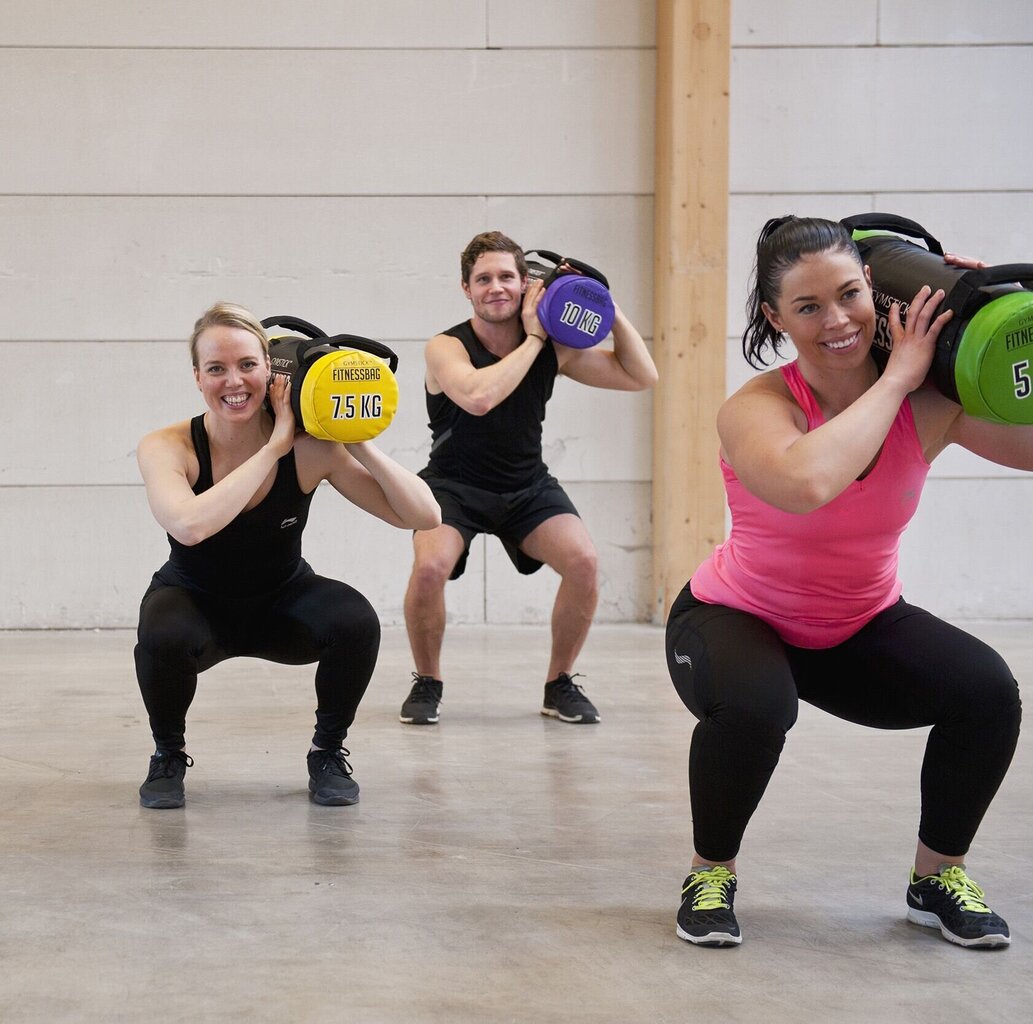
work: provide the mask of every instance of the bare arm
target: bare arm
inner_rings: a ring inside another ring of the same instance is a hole
[[[580,350],[557,345],[561,373],[580,383],[596,387],[617,390],[636,391],[651,388],[659,380],[655,364],[639,332],[617,306],[612,331],[614,343],[612,351],[598,346]]]
[[[294,442],[294,419],[290,409],[287,378],[277,376],[268,390],[276,416],[273,432],[268,441],[260,450],[199,496],[193,493],[188,477],[192,449],[189,442],[189,426],[184,424],[158,430],[142,439],[137,450],[137,458],[152,513],[157,521],[171,536],[184,545],[193,546],[222,530],[241,512],[273,471],[279,459],[290,450]]]
[[[898,306],[891,308],[890,323],[894,348],[883,375],[857,399],[813,431],[807,431],[805,418],[776,373],[769,373],[748,383],[722,406],[718,416],[718,430],[726,458],[746,488],[766,502],[785,511],[805,514],[831,501],[863,473],[877,455],[906,396],[923,382],[932,359],[937,335],[951,314],[943,314],[930,324],[932,313],[942,298],[941,291],[931,296],[923,287],[911,305],[907,328],[901,326]]]
[[[1015,425],[996,423],[972,417],[962,412],[953,419],[946,433],[944,446],[954,443],[996,464],[1026,471],[1033,471],[1033,425]]]
[[[305,437],[298,445],[299,460],[304,476],[315,473],[316,481],[304,480],[314,488],[319,479],[327,479],[340,494],[362,509],[392,525],[403,529],[430,530],[441,524],[440,509],[430,489],[423,480],[380,451],[370,441],[345,445]]]
[[[848,408],[810,432],[800,409],[788,394],[782,394],[772,375],[749,382],[720,408],[717,424],[725,457],[747,489],[767,503],[788,512],[803,514],[825,505],[857,479],[876,456],[907,393],[880,380]]]
[[[528,336],[521,345],[494,364],[481,368],[475,368],[462,344],[458,339],[445,335],[437,335],[428,342],[425,353],[428,373],[428,384],[433,392],[435,384],[458,406],[473,415],[480,416],[489,412],[509,396],[524,378],[545,344],[543,340]]]
[[[522,381],[546,343],[546,333],[537,316],[537,307],[543,292],[541,281],[533,281],[528,286],[523,299],[521,317],[526,338],[520,345],[490,366],[479,368],[474,367],[462,343],[456,338],[446,335],[437,335],[428,342],[425,352],[428,388],[433,393],[442,391],[458,406],[473,415],[485,415],[508,397]]]

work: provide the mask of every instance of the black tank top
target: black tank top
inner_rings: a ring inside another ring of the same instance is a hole
[[[313,492],[305,494],[298,484],[294,449],[278,460],[275,481],[268,495],[253,509],[242,512],[218,533],[193,546],[183,545],[169,535],[170,559],[156,575],[163,582],[210,594],[231,597],[260,597],[274,591],[308,567],[301,557],[302,537]],[[191,436],[201,470],[192,492],[201,494],[213,485],[210,447],[202,414],[191,420]]]
[[[558,369],[558,362],[553,344],[546,343],[520,384],[504,401],[483,416],[476,416],[464,411],[443,393],[434,396],[428,391],[426,397],[432,441],[429,463],[425,473],[473,486],[496,493],[512,492],[532,485],[549,473],[542,459],[542,426]],[[470,320],[442,332],[461,341],[475,368],[482,368],[501,361],[478,341]]]

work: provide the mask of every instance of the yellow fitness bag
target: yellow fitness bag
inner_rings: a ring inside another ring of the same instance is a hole
[[[398,358],[391,349],[379,342],[359,336],[344,334],[329,336],[308,322],[292,316],[271,316],[260,321],[265,329],[284,328],[297,334],[270,336],[269,352],[272,372],[287,375],[291,380],[291,405],[296,420],[311,436],[332,442],[355,443],[374,438],[389,426],[397,409],[398,388],[395,376]]]

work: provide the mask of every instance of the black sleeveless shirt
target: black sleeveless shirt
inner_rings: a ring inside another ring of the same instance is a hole
[[[531,486],[549,473],[542,459],[542,426],[558,369],[558,362],[553,344],[548,341],[517,388],[502,402],[482,417],[467,413],[443,393],[436,395],[427,392],[426,397],[432,441],[429,463],[422,475],[441,477],[495,493],[507,493]],[[442,332],[461,341],[474,367],[479,369],[499,362],[500,358],[487,350],[477,339],[470,320]]]
[[[218,533],[193,546],[185,546],[169,535],[170,559],[155,575],[164,583],[218,596],[252,598],[270,594],[298,574],[309,569],[301,556],[303,530],[306,524],[313,492],[305,494],[298,484],[294,449],[278,460],[275,481],[268,495],[254,509],[243,511]],[[203,414],[191,419],[191,436],[200,467],[199,476],[192,489],[195,494],[201,494],[213,485],[210,448]]]

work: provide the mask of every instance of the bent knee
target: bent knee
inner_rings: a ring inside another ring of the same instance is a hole
[[[337,603],[335,615],[322,632],[328,637],[330,642],[342,642],[353,644],[371,641],[379,644],[381,629],[379,617],[375,609],[363,595],[353,590],[348,594],[347,599]]]
[[[791,706],[779,706],[775,704],[750,705],[739,703],[723,703],[712,708],[708,717],[719,728],[735,732],[740,738],[767,746],[780,748],[787,733],[796,725],[798,706],[794,701]]]
[[[432,592],[443,588],[448,581],[455,566],[455,561],[447,556],[436,554],[421,557],[414,563],[410,579],[410,587],[422,593]]]
[[[948,703],[952,700],[958,701],[958,707],[964,707],[964,714],[977,718],[990,716],[1008,718],[1021,716],[1021,700],[1018,684],[1005,660],[997,651],[980,643],[967,658],[960,658],[947,679],[943,681]]]
[[[1018,684],[1006,666],[1002,665],[1002,670],[984,681],[984,685],[979,688],[977,708],[982,715],[990,714],[1000,719],[1019,724],[1022,711],[1021,698]]]
[[[138,641],[134,651],[138,664],[141,657],[147,658],[153,663],[160,663],[168,665],[178,665],[196,660],[198,651],[204,642],[195,630],[174,619],[163,621],[152,621],[146,625],[142,624],[138,631]]]
[[[560,564],[556,567],[561,576],[569,580],[577,581],[586,586],[595,587],[598,575],[598,557],[595,548],[590,543],[586,545],[581,545],[576,549],[565,555]]]

